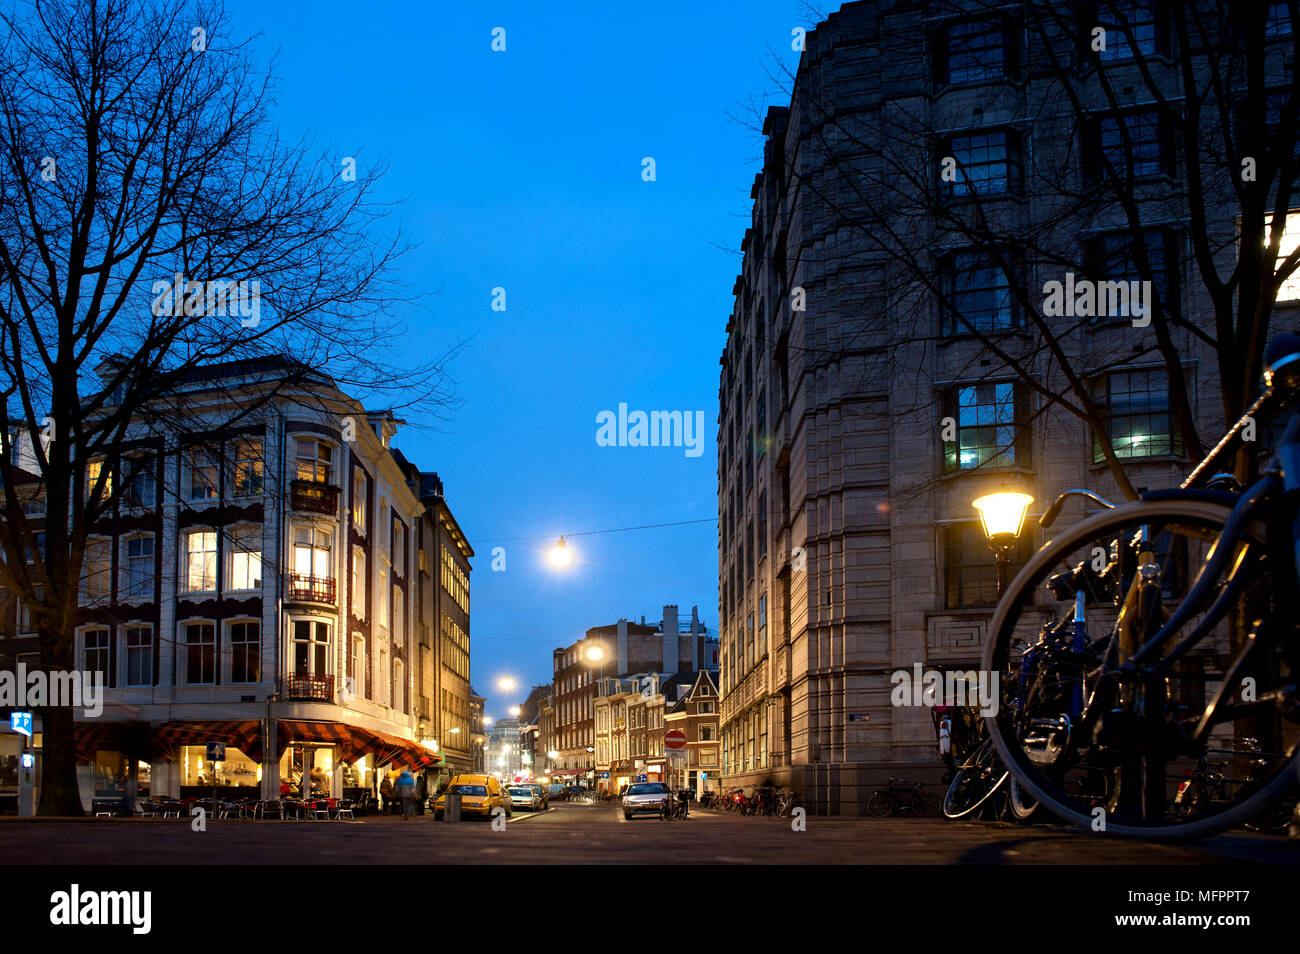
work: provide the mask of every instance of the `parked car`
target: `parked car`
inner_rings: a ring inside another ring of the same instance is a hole
[[[491,816],[496,807],[503,807],[508,817],[512,814],[512,800],[495,777],[484,775],[458,775],[451,780],[447,792],[455,791],[461,794],[461,811],[464,816],[479,815],[486,818]],[[441,819],[445,810],[446,801],[446,791],[434,803],[434,819]]]
[[[534,786],[525,784],[511,785],[507,790],[512,806],[530,811],[540,810],[543,806],[542,797]]]
[[[657,816],[661,814],[663,804],[670,795],[668,786],[661,782],[638,782],[630,785],[622,799],[622,809],[625,819],[631,820],[636,814],[653,814]]]
[[[541,809],[545,810],[549,808],[549,803],[550,793],[545,785],[534,783],[530,783],[529,787],[535,790],[538,795],[541,799]]]

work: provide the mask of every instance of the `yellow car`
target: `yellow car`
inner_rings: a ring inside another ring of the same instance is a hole
[[[510,797],[506,795],[498,779],[485,775],[458,775],[452,779],[446,791],[458,791],[461,796],[461,812],[463,816],[479,815],[486,818],[491,817],[494,809],[498,807],[503,808],[508,818],[512,814]],[[445,809],[446,793],[437,797],[433,808],[435,819],[441,820]]]

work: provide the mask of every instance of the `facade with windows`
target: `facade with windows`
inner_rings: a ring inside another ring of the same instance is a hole
[[[1080,280],[1129,281],[1148,275],[1155,295],[1193,327],[1210,313],[1180,282],[1192,253],[1186,210],[1165,198],[1188,167],[1157,110],[1122,96],[1125,82],[1140,90],[1132,48],[1154,55],[1175,41],[1157,3],[1087,4],[1086,22],[1108,22],[1120,6],[1130,29],[1112,31],[1102,59],[1121,95],[1114,104],[1099,96],[1083,122],[1040,89],[1051,79],[1038,46],[1029,50],[1020,8],[968,3],[848,3],[807,35],[790,105],[766,114],[764,164],[752,187],[753,208],[720,365],[718,443],[721,770],[725,786],[770,782],[796,790],[812,812],[862,814],[873,787],[900,773],[937,782],[941,771],[930,712],[890,706],[890,674],[919,662],[928,669],[976,668],[997,592],[997,570],[970,501],[1005,485],[1034,494],[1036,515],[1062,491],[1076,486],[1123,498],[1085,422],[1050,405],[982,340],[1010,352],[1027,347],[1033,290],[1070,267]],[[1170,403],[1170,381],[1148,329],[1133,327],[1134,310],[1079,317],[1066,346],[1136,488],[1176,487],[1190,467]],[[899,198],[873,228],[903,236],[928,277],[923,288],[846,222],[867,221],[860,190],[896,167]],[[1110,173],[1150,190],[1142,232],[1133,235],[1122,210],[1073,207],[1062,220],[1061,202]],[[1037,235],[1049,226],[1062,243],[1055,262],[1025,252],[1030,242],[965,242],[941,224],[976,200],[1004,234]],[[1216,365],[1209,347],[1189,330],[1173,330],[1201,434],[1218,433],[1223,410],[1196,385]],[[1287,3],[1270,6],[1270,36],[1291,43]],[[1012,562],[1021,564],[1041,541],[1031,518]],[[1225,205],[1215,228],[1232,235],[1237,211]],[[1045,361],[1042,383],[1064,388]],[[1062,519],[1079,519],[1086,511],[1076,501]]]
[[[84,801],[140,795],[211,795],[278,799],[284,782],[292,794],[350,796],[376,789],[381,774],[404,765],[426,769],[441,762],[423,731],[419,676],[425,632],[417,626],[421,523],[428,511],[391,444],[398,423],[387,412],[369,413],[318,375],[266,397],[260,391],[284,369],[237,364],[208,367],[190,385],[185,419],[168,418],[166,430],[142,425],[128,436],[117,479],[125,486],[112,512],[92,528],[81,584],[82,621],[75,634],[78,666],[102,673],[106,689],[103,715],[77,724]],[[9,599],[0,644],[0,665],[16,663],[26,615]],[[214,764],[204,759],[206,742],[226,742],[227,760]],[[468,653],[468,604],[455,610]],[[469,740],[467,684],[465,697],[463,736]],[[469,744],[458,755],[469,765]],[[455,664],[467,677],[467,660]]]

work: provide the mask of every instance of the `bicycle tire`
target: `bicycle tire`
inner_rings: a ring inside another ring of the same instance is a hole
[[[1119,530],[1160,519],[1199,522],[1207,528],[1223,527],[1232,508],[1220,503],[1183,498],[1132,502],[1085,518],[1040,548],[1013,579],[995,610],[981,664],[984,671],[1001,671],[1021,606],[1043,575],[1084,544],[1108,537]],[[1203,837],[1232,828],[1261,813],[1300,783],[1297,777],[1300,754],[1294,747],[1270,781],[1232,807],[1216,814],[1190,821],[1167,815],[1157,824],[1106,823],[1103,833],[1156,840],[1179,840]],[[1015,737],[1008,738],[1008,726],[1002,721],[1007,712],[1003,706],[997,715],[985,719],[990,736],[1002,760],[1015,773],[1020,783],[1044,808],[1063,819],[1092,828],[1095,816],[1081,811],[1044,784],[1043,774],[1035,767]],[[1256,521],[1242,535],[1263,546],[1267,543],[1267,529]]]
[[[888,817],[893,813],[894,807],[893,798],[881,792],[876,792],[870,798],[867,805],[867,812],[874,817]]]
[[[1013,772],[1007,783],[1008,811],[1012,819],[1017,822],[1024,823],[1029,822],[1040,813],[1040,804],[1024,787]]]
[[[942,806],[944,817],[953,820],[964,818],[983,806],[1003,785],[1010,774],[1003,765],[1001,772],[991,766],[995,760],[994,751],[988,740],[985,740],[962,766],[950,784],[943,801]],[[997,780],[979,797],[973,802],[963,807],[954,804],[957,794],[963,791],[964,785],[976,781],[977,774],[982,775],[986,773],[998,776]]]

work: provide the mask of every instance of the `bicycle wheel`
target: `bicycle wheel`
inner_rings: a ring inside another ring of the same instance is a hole
[[[1265,809],[1296,783],[1295,724],[1284,725],[1280,707],[1268,697],[1293,683],[1285,656],[1289,615],[1270,595],[1296,586],[1269,579],[1266,567],[1267,529],[1254,521],[1228,557],[1234,575],[1216,581],[1208,598],[1194,606],[1181,607],[1232,510],[1223,504],[1181,497],[1129,504],[1091,516],[1040,548],[1011,583],[994,614],[982,667],[999,678],[998,711],[985,721],[998,754],[1031,796],[1059,817],[1091,827],[1104,811],[1105,832],[1151,838],[1199,837],[1237,825]],[[1174,805],[1175,790],[1190,769],[1213,752],[1233,752],[1232,741],[1247,736],[1267,739],[1275,755],[1247,782],[1231,786],[1225,797],[1193,806]],[[1137,663],[1125,664],[1177,612],[1187,620]],[[1248,614],[1275,622],[1246,637],[1240,620]],[[1074,619],[1078,601],[1084,604],[1083,620]],[[1250,646],[1250,655],[1237,658],[1239,646]]]
[[[868,813],[875,817],[886,817],[892,814],[893,810],[893,798],[882,792],[875,792],[868,801],[867,807]]]
[[[944,816],[953,820],[965,817],[986,803],[1007,779],[1009,773],[998,759],[996,752],[990,740],[985,740],[961,766],[945,794],[942,807]]]
[[[1018,822],[1027,822],[1033,819],[1039,812],[1039,803],[1023,786],[1013,773],[1008,780],[1008,811],[1012,819]]]

